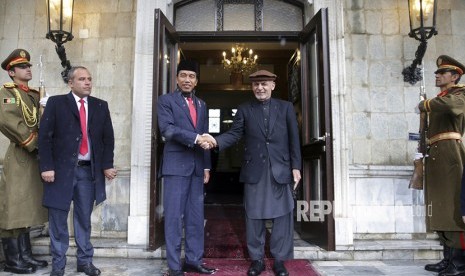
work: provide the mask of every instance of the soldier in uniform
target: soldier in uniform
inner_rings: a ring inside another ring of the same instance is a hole
[[[465,129],[465,86],[457,84],[465,71],[465,66],[456,60],[446,55],[440,55],[437,60],[437,69],[435,73],[435,84],[441,91],[436,97],[422,101],[417,105],[419,111],[428,113],[429,124],[428,129],[428,148],[425,166],[425,197],[427,209],[426,222],[428,231],[436,231],[443,246],[444,257],[439,263],[426,265],[425,270],[439,272],[440,276],[453,275],[465,275],[465,252],[465,227],[460,210],[461,181],[465,159],[465,149],[462,143],[461,139]]]
[[[9,272],[21,274],[34,273],[38,267],[46,267],[48,262],[34,259],[32,255],[29,232],[30,227],[42,224],[47,221],[47,214],[46,209],[42,207],[42,186],[38,162],[37,153],[39,110],[39,92],[29,87],[28,82],[32,79],[30,59],[30,55],[25,49],[16,49],[1,63],[1,67],[6,70],[13,81],[4,84],[0,90],[0,130],[10,141],[4,160],[0,183],[0,234],[4,254],[6,259],[4,270]]]

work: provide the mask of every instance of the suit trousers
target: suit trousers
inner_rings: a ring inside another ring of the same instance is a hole
[[[293,213],[292,211],[287,214],[277,218],[271,219],[273,223],[270,241],[270,251],[275,260],[284,261],[289,259],[293,259],[293,238],[294,228]],[[250,258],[253,260],[262,260],[265,256],[266,224],[267,219],[251,219],[246,216],[246,228],[247,246]]]
[[[94,250],[90,241],[91,229],[91,215],[93,208],[95,196],[95,186],[93,182],[91,168],[90,166],[77,166],[75,169],[75,175],[73,181],[73,221],[75,241],[77,246],[77,266],[93,262],[92,261]],[[54,270],[61,270],[65,268],[66,262],[66,253],[69,247],[69,237],[67,220],[69,211],[52,208],[49,208],[49,231],[51,243],[52,266]],[[44,185],[55,185],[47,183]]]
[[[163,195],[164,219],[164,224],[167,260],[169,268],[173,270],[180,270],[182,266],[181,261],[181,247],[183,228],[184,224],[185,242],[185,262],[192,265],[198,265],[202,263],[202,258],[204,251],[204,196],[203,177],[193,175],[188,177],[178,176],[164,176]]]

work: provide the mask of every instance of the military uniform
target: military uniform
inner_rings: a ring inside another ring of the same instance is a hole
[[[456,271],[459,262],[463,262],[465,271],[465,251],[465,227],[460,210],[461,181],[465,162],[465,149],[461,139],[465,129],[465,86],[459,84],[449,85],[434,98],[422,101],[418,105],[420,111],[428,113],[428,149],[425,161],[425,188],[426,222],[428,230],[437,232],[444,247],[444,260],[437,264],[427,265],[425,269],[431,271],[440,272],[446,269]],[[437,77],[437,82],[442,82],[442,74],[450,72],[461,76],[465,70],[464,66],[457,61],[447,56],[440,56],[437,60],[438,69],[435,73]],[[455,262],[455,268],[447,268]],[[458,257],[451,261],[454,254]],[[438,275],[450,275],[441,273]]]
[[[45,267],[48,262],[32,259],[32,255],[29,234],[29,227],[44,224],[47,220],[47,210],[42,205],[43,186],[41,180],[37,155],[39,110],[39,92],[26,86],[23,79],[22,83],[7,82],[0,87],[0,130],[10,141],[3,163],[3,169],[0,180],[0,235],[6,260],[5,271],[16,273],[32,273],[38,267]],[[0,66],[7,71],[24,70],[31,66],[29,53],[22,49],[15,49]],[[23,66],[27,66],[21,69],[15,69],[14,66]]]
[[[0,224],[0,228],[8,230],[12,229],[29,227],[42,224],[47,221],[47,216],[46,209],[42,207],[42,186],[39,170],[37,154],[38,128],[38,112],[39,93],[34,90],[25,91],[14,83],[6,83],[0,90],[0,97],[2,101],[0,108],[0,131],[10,140],[10,144],[5,155],[0,183]]]

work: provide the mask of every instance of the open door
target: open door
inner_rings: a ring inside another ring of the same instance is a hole
[[[329,57],[328,20],[327,21],[328,12],[326,8],[320,10],[304,28],[300,35],[301,43],[300,49],[301,57],[301,96],[302,118],[301,124],[302,136],[302,147],[303,173],[300,203],[297,208],[305,211],[305,216],[300,218],[301,238],[328,250],[335,250],[335,241],[334,218],[332,212],[332,206],[334,198],[333,159],[331,104]]]
[[[163,182],[158,173],[158,169],[161,161],[161,157],[163,150],[163,141],[158,129],[157,116],[157,108],[158,96],[174,90],[176,85],[175,75],[178,56],[178,38],[174,28],[165,16],[160,9],[156,9],[154,21],[153,75],[152,102],[151,147],[150,191],[149,231],[149,249],[154,250],[161,246],[164,242],[163,200]]]

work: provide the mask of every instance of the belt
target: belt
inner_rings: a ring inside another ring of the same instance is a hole
[[[91,161],[89,160],[78,160],[77,162],[77,166],[89,166],[91,165]]]
[[[432,137],[428,139],[428,145],[431,145],[439,141],[444,140],[459,140],[463,137],[462,136],[460,133],[454,132],[444,132],[446,133],[441,133],[437,134]]]

